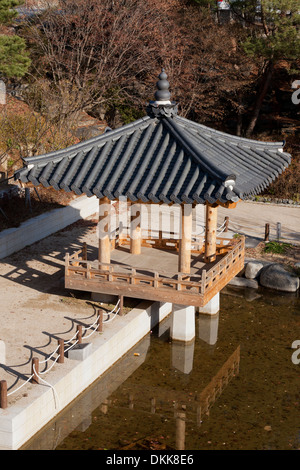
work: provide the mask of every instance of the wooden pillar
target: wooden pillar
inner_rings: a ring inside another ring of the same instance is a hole
[[[181,207],[181,237],[179,245],[179,261],[178,270],[179,272],[190,273],[191,265],[191,248],[192,226],[192,204],[183,204]]]
[[[131,209],[131,213],[130,236],[130,252],[133,254],[140,254],[141,252],[141,240],[142,242],[141,233],[141,205],[139,204],[131,204],[130,211]]]
[[[270,224],[268,223],[266,224],[265,225],[265,234],[264,241],[269,241],[270,229]]]
[[[208,263],[214,261],[216,258],[216,247],[217,225],[217,211],[218,205],[216,204],[210,205],[212,204],[206,204],[206,215],[205,238],[205,254],[204,261]]]
[[[110,200],[106,197],[99,200],[99,244],[98,259],[100,263],[110,263],[110,253],[111,249],[110,238],[110,211],[111,213],[110,206]]]

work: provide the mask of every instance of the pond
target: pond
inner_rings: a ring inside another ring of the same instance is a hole
[[[24,446],[25,450],[165,450],[289,450],[300,449],[300,423],[299,419],[300,391],[300,365],[291,357],[296,351],[291,344],[300,338],[300,297],[248,290],[227,287],[221,294],[221,308],[219,314],[214,316],[196,314],[196,340],[186,345],[170,341],[169,335],[170,317],[149,334],[54,420]]]

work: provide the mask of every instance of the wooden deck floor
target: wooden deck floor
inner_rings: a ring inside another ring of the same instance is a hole
[[[166,251],[162,249],[145,247],[141,248],[141,254],[137,255],[131,254],[128,246],[121,246],[111,251],[111,263],[128,266],[135,268],[142,268],[151,269],[162,272],[172,273],[174,276],[178,271],[178,253],[175,251]],[[214,263],[205,264],[202,256],[192,254],[191,273],[196,274],[200,274],[203,268],[208,269],[213,266]],[[221,259],[222,255],[219,255],[217,262]]]

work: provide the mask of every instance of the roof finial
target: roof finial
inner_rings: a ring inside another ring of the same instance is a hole
[[[163,69],[158,78],[160,79],[156,82],[157,90],[155,93],[155,98],[157,102],[166,102],[170,103],[170,96],[169,87],[170,85],[167,79],[168,77],[164,69]]]
[[[158,78],[159,79],[156,84],[157,90],[155,93],[155,101],[150,101],[147,107],[147,112],[149,116],[153,118],[164,117],[171,117],[176,115],[178,110],[177,109],[177,104],[170,101],[170,96],[169,87],[170,85],[167,79],[168,78],[164,68],[163,68]]]

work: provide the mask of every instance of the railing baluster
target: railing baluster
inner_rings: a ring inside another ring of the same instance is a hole
[[[87,243],[85,242],[83,243],[82,252],[82,260],[87,261]],[[82,263],[83,268],[84,267],[87,267],[87,263]]]
[[[159,276],[158,272],[155,271],[154,274],[154,279],[153,286],[154,288],[158,288],[159,286]]]
[[[70,256],[68,252],[65,257],[65,275],[66,277],[69,276],[69,272]]]
[[[89,262],[86,267],[86,277],[87,279],[91,279],[91,266]]]
[[[201,294],[204,294],[206,289],[206,270],[202,270],[201,287]]]
[[[178,282],[177,286],[177,290],[182,290],[182,286],[181,283],[183,279],[182,278],[182,274],[180,273],[178,273],[177,278]]]

